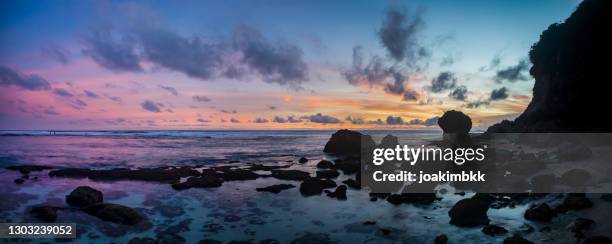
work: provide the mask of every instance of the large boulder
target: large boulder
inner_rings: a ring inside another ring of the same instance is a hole
[[[446,141],[450,143],[452,147],[469,147],[473,145],[469,132],[472,127],[472,122],[470,117],[459,111],[451,110],[445,112],[438,120],[438,124],[443,131],[444,135]]]
[[[323,189],[336,187],[337,186],[335,182],[331,180],[327,179],[313,178],[308,178],[301,183],[300,187],[300,191],[303,196],[307,196],[320,195],[323,191]]]
[[[475,199],[470,198],[466,199],[463,199],[457,202],[451,209],[448,213],[451,219],[450,223],[454,225],[466,227],[472,227],[481,225],[485,225],[489,223],[487,212],[489,207],[489,202],[479,199]]]
[[[612,104],[608,94],[612,87],[612,83],[605,81],[609,75],[609,55],[612,48],[612,36],[609,32],[612,27],[612,1],[602,0],[586,0],[581,2],[575,11],[562,23],[552,23],[540,36],[539,41],[532,46],[529,56],[532,66],[529,73],[535,78],[532,99],[525,111],[513,121],[506,121],[490,127],[486,132],[493,133],[510,132],[514,133],[529,132],[612,132],[612,124],[597,114],[603,114],[601,109]]]
[[[99,204],[92,205],[82,209],[87,213],[91,215],[95,216],[103,220],[108,221],[119,224],[131,225],[135,225],[139,223],[142,219],[141,215],[135,210],[126,206],[121,205],[117,204],[107,203],[101,203]]]
[[[55,222],[57,218],[57,213],[58,207],[39,205],[40,206],[35,206],[30,209],[30,214],[34,217],[47,222]]]
[[[548,222],[553,218],[556,216],[556,212],[547,204],[545,203],[541,203],[543,204],[534,205],[527,209],[525,213],[524,214],[524,218],[530,220],[542,222]]]
[[[65,197],[66,201],[69,205],[79,207],[83,207],[103,202],[103,194],[99,191],[88,186],[79,186],[68,195]]]
[[[368,135],[364,135],[359,132],[345,129],[339,130],[333,134],[330,139],[326,144],[323,151],[327,153],[343,155],[360,155],[362,149],[370,149],[375,147],[375,143],[373,139]]]

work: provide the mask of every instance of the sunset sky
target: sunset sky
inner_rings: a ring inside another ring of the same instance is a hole
[[[0,129],[63,129],[86,130],[109,129],[326,129],[349,128],[434,128],[436,117],[449,109],[461,110],[471,116],[476,127],[483,128],[495,122],[516,117],[530,103],[533,80],[527,72],[530,66],[527,57],[530,47],[550,24],[564,20],[578,5],[578,0],[516,1],[328,1],[232,1],[0,1]]]

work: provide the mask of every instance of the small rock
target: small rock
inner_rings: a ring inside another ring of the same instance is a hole
[[[448,242],[448,238],[445,234],[441,234],[435,237],[437,238],[434,239],[434,243],[437,244],[446,244]]]
[[[552,218],[556,216],[556,214],[554,210],[547,204],[546,203],[542,203],[542,204],[532,206],[528,209],[526,211],[524,214],[525,219],[536,221],[545,222],[549,222]]]
[[[333,181],[328,179],[312,178],[308,178],[301,183],[300,187],[300,191],[303,196],[306,196],[319,195],[322,193],[323,189],[328,188],[336,187],[336,183]]]
[[[133,209],[123,205],[108,203],[101,203],[92,205],[83,209],[87,213],[97,217],[103,220],[112,222],[120,224],[133,225],[138,224],[142,219],[139,213]]]
[[[338,171],[336,170],[331,169],[329,170],[320,170],[316,172],[316,177],[321,178],[336,178],[340,175]]]
[[[345,184],[349,187],[355,189],[361,189],[361,186],[359,182],[351,178],[348,179],[344,181],[341,182]]]
[[[584,244],[612,244],[612,239],[608,237],[604,236],[592,236],[587,238],[581,243]]]
[[[95,204],[102,203],[103,201],[103,194],[99,191],[88,186],[79,186],[68,195],[66,197],[66,202],[70,205],[78,207],[83,207]]]
[[[25,180],[21,178],[18,178],[14,180],[14,183],[19,184],[25,183],[24,182]]]
[[[572,222],[568,227],[569,230],[573,233],[576,238],[580,239],[584,237],[584,232],[590,228],[595,222],[593,220],[584,218],[578,218]]]
[[[34,217],[43,220],[47,222],[55,222],[57,218],[57,207],[47,206],[35,206],[30,209],[30,214]]]
[[[488,235],[493,236],[501,234],[504,234],[508,232],[507,229],[504,228],[496,225],[491,224],[487,224],[489,225],[484,226],[482,230],[483,233]]]
[[[331,168],[333,167],[333,163],[329,161],[325,160],[321,160],[317,165],[317,168],[322,169],[326,169]]]
[[[292,241],[291,244],[308,244],[327,243],[331,243],[331,240],[328,234],[320,233],[313,233],[307,232],[307,233],[300,237]]]
[[[534,243],[518,235],[514,235],[514,236],[504,239],[503,244],[531,244]]]
[[[213,174],[205,174],[201,176],[194,176],[190,177],[184,182],[172,184],[172,187],[177,190],[182,190],[194,187],[197,188],[205,188],[220,187],[223,183],[223,179],[220,178]]]
[[[292,180],[301,181],[310,178],[310,173],[302,171],[296,170],[272,170],[271,173],[272,177],[283,180]]]
[[[266,187],[260,188],[256,188],[256,191],[261,192],[270,192],[276,194],[284,190],[290,189],[295,187],[295,185],[289,184],[276,184],[278,185],[274,185]]]
[[[340,200],[345,200],[347,199],[346,192],[347,188],[345,185],[341,185],[336,188],[334,192],[329,192],[328,191],[327,196],[332,198],[336,198]]]
[[[489,223],[487,212],[489,207],[489,203],[483,200],[468,198],[470,199],[463,199],[457,202],[451,209],[448,213],[451,219],[450,223],[454,225],[466,227],[471,227],[481,225],[485,225]]]
[[[301,164],[305,164],[304,163],[308,162],[308,159],[304,157],[302,157],[299,159],[299,163]]]

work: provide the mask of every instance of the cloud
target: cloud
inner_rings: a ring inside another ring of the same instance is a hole
[[[191,98],[195,101],[200,102],[210,102],[211,100],[211,99],[205,96],[194,96]]]
[[[403,94],[403,100],[406,101],[416,101],[420,95],[418,92],[410,89],[406,89]]]
[[[110,70],[119,72],[124,71],[141,71],[143,70],[140,64],[140,60],[135,49],[135,41],[125,36],[118,39],[113,35],[109,29],[97,29],[91,33],[91,35],[85,38],[85,47],[83,50],[83,54],[91,57],[97,64]]]
[[[99,98],[99,96],[95,93],[91,91],[87,90],[83,90],[84,93],[87,97],[92,98]]]
[[[363,118],[354,117],[350,116],[347,116],[345,119],[345,121],[349,121],[352,124],[358,125],[366,123],[365,122]]]
[[[253,121],[256,123],[268,123],[269,121],[268,119],[262,118],[257,118]]]
[[[519,81],[524,81],[529,79],[528,76],[524,75],[523,72],[528,70],[529,68],[529,64],[527,60],[523,59],[524,60],[520,60],[518,64],[514,66],[510,66],[503,69],[497,71],[495,76],[494,79],[497,83],[501,83],[504,81],[514,82]]]
[[[304,116],[303,118],[309,120],[310,122],[322,124],[334,124],[341,123],[341,120],[337,118],[331,116],[320,114],[322,113],[316,113],[318,114],[308,116]]]
[[[388,116],[386,120],[386,124],[391,125],[400,125],[404,124],[404,122],[402,118],[398,116],[399,117],[389,116]]]
[[[449,97],[450,97],[456,100],[463,101],[467,98],[467,93],[468,91],[466,86],[462,85],[457,87],[452,91],[450,92]]]
[[[59,113],[56,111],[55,111],[54,107],[50,106],[52,107],[49,107],[43,110],[43,114],[44,113],[48,115],[60,115],[60,113]]]
[[[431,126],[436,126],[439,118],[438,116],[430,118],[429,118],[425,120],[417,119],[410,120],[408,123],[410,125],[416,125]]]
[[[43,90],[48,90],[52,88],[49,82],[43,78],[37,75],[21,75],[12,69],[4,66],[0,65],[0,86],[15,86],[21,89],[34,91]]]
[[[454,74],[454,73],[450,72],[446,71],[448,72],[442,72],[436,77],[432,79],[431,84],[430,90],[435,93],[439,93],[446,90],[453,89],[457,84],[457,79]]]
[[[365,85],[379,84],[385,81],[390,75],[390,71],[385,65],[382,58],[375,56],[371,57],[367,65],[364,67],[364,60],[363,47],[359,46],[355,46],[353,49],[352,60],[352,65],[351,69],[343,71],[342,74],[344,77],[350,84],[354,85],[367,84]]]
[[[472,109],[479,108],[481,106],[485,105],[489,105],[490,103],[490,101],[488,100],[479,100],[471,102],[470,102],[465,105],[466,108]]]
[[[240,120],[237,119],[232,117],[230,120],[231,123],[240,123]]]
[[[66,97],[73,97],[74,95],[68,91],[62,88],[55,88],[53,91],[54,94],[59,96]]]
[[[487,66],[483,66],[479,68],[479,70],[480,72],[487,71],[495,69],[500,66],[501,60],[501,59],[499,55],[495,55]]]
[[[273,122],[278,123],[287,123],[288,121],[287,119],[279,116],[275,116],[273,120]]]
[[[221,113],[230,114],[235,114],[238,112],[235,110],[229,110],[221,109],[220,111]]]
[[[159,104],[156,103],[150,100],[145,100],[142,104],[141,102],[141,107],[146,110],[152,112],[157,113],[161,112],[161,108],[160,108]]]
[[[266,107],[270,110],[275,110],[278,108],[275,106],[271,105]]]
[[[202,123],[206,123],[211,122],[202,118],[199,118],[195,121],[198,122]]]
[[[381,119],[380,118],[376,120],[367,121],[368,124],[380,125],[384,125],[386,123]]]
[[[414,60],[423,54],[419,53],[422,52],[421,48],[418,44],[417,39],[417,34],[422,28],[424,23],[420,12],[416,12],[412,15],[408,15],[406,11],[396,8],[390,8],[387,11],[381,27],[378,32],[378,35],[382,44],[386,49],[391,57],[396,61],[401,61],[405,59]]]
[[[172,95],[177,96],[178,96],[178,92],[175,88],[168,86],[160,85],[159,87],[162,89],[167,91],[171,93]]]
[[[242,53],[242,63],[246,65],[251,69],[257,71],[265,81],[284,85],[288,85],[297,87],[302,82],[308,79],[307,67],[303,59],[303,52],[299,47],[280,41],[274,44],[269,41],[255,29],[244,26],[235,30],[233,37],[233,46]]]
[[[52,44],[42,48],[41,53],[44,57],[48,57],[59,62],[64,65],[66,65],[70,62],[68,57],[70,53],[69,52],[68,50],[58,45]]]
[[[503,87],[499,89],[495,89],[491,91],[490,100],[502,100],[507,98],[508,96],[508,89],[505,87]]]
[[[171,70],[180,72],[190,77],[206,80],[211,78],[221,71],[224,67],[224,58],[226,51],[222,44],[208,42],[196,36],[191,38],[187,38],[173,32],[156,28],[144,28],[136,32],[136,36],[142,46],[144,58],[157,65]]]

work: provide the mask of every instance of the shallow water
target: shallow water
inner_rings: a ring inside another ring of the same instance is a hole
[[[367,192],[349,189],[347,193],[348,201],[341,201],[324,196],[302,197],[298,190],[299,182],[265,178],[249,181],[225,181],[221,187],[208,189],[194,188],[182,191],[173,190],[169,184],[148,183],[137,181],[123,181],[103,182],[81,179],[49,178],[46,171],[30,173],[30,180],[19,186],[12,181],[22,175],[17,172],[0,169],[0,198],[7,199],[0,204],[0,222],[18,222],[33,221],[26,212],[29,206],[45,203],[64,207],[64,197],[77,186],[87,185],[102,191],[106,202],[122,204],[136,209],[148,218],[153,226],[145,230],[129,229],[97,219],[77,211],[60,210],[58,222],[77,222],[78,241],[107,243],[110,239],[123,244],[133,237],[155,237],[156,233],[173,226],[180,230],[178,234],[191,243],[208,238],[226,241],[233,240],[249,240],[258,241],[271,238],[286,243],[308,233],[325,233],[335,242],[359,243],[372,242],[431,242],[438,234],[446,234],[451,242],[501,242],[506,236],[491,237],[482,233],[480,228],[461,228],[449,224],[448,210],[459,200],[471,195],[444,195],[440,201],[425,206],[405,205],[395,206],[383,200],[371,202]],[[108,132],[94,135],[67,135],[43,136],[5,135],[0,137],[0,156],[3,164],[32,164],[89,168],[144,167],[205,164],[212,165],[238,160],[235,164],[261,163],[272,164],[294,161],[303,156],[312,160],[303,165],[295,165],[291,168],[314,172],[317,161],[326,157],[322,152],[323,146],[333,132],[329,131],[305,132],[189,132],[182,136],[177,132],[144,134]],[[569,242],[573,239],[564,226],[576,217],[573,213],[563,215],[553,225],[553,231],[544,233],[537,231],[544,225],[524,220],[522,215],[527,206],[521,205],[512,208],[490,209],[488,213],[492,223],[500,225],[533,241]],[[404,132],[402,143],[418,145],[438,136],[435,132],[423,133]],[[276,194],[255,191],[255,188],[281,183],[293,184],[297,187]],[[534,227],[535,231],[528,233],[521,231],[521,226],[526,223]],[[370,132],[377,142],[388,132]],[[350,176],[341,175],[335,182],[340,182]],[[376,221],[375,225],[362,225],[366,221]],[[380,229],[391,230],[387,236]]]

